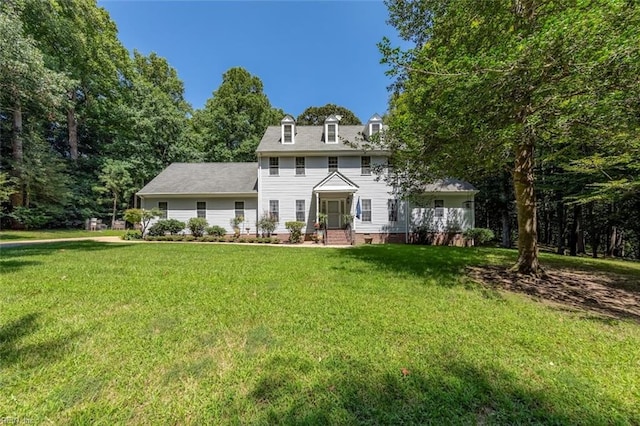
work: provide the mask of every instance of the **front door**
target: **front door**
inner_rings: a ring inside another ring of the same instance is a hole
[[[327,224],[328,228],[332,229],[336,229],[341,227],[342,214],[341,211],[341,205],[340,201],[336,200],[327,200]]]

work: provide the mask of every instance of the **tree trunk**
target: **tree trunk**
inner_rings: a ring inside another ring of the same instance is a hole
[[[68,95],[71,103],[67,110],[68,140],[69,138],[69,150],[71,159],[76,160],[78,159],[78,140],[77,125],[77,121],[75,113],[75,108],[76,96],[75,91],[71,91]]]
[[[502,247],[509,248],[511,247],[511,229],[508,210],[506,208],[502,212],[501,218],[502,226]]]
[[[565,211],[565,207],[560,192],[556,192],[556,199],[558,227],[557,242],[557,254],[564,255],[565,253],[565,218],[566,220]]]
[[[113,207],[112,216],[111,229],[113,229],[115,225],[116,216],[117,204],[117,196],[114,196]]]
[[[520,273],[538,276],[541,271],[538,254],[536,223],[536,199],[534,189],[534,144],[531,136],[524,128],[523,140],[516,146],[514,174],[514,184],[518,218],[518,249],[519,255],[518,260],[513,269]]]
[[[13,175],[17,180],[18,190],[10,196],[11,205],[14,207],[19,207],[24,205],[24,193],[23,170],[23,162],[24,158],[22,132],[23,130],[23,122],[21,104],[20,100],[16,97],[14,101],[14,107],[12,121],[12,132],[11,136],[12,150],[12,157],[14,162]]]
[[[578,250],[578,242],[580,230],[580,225],[581,207],[578,203],[573,206],[573,217],[569,239],[569,248],[571,256],[577,256]]]

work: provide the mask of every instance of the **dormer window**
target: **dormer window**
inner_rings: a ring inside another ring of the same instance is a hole
[[[283,118],[281,122],[282,130],[282,134],[281,138],[282,144],[295,144],[295,120],[289,114]]]
[[[365,130],[366,134],[370,137],[371,137],[378,133],[382,130],[382,119],[378,114],[374,114],[369,120],[367,124],[367,128]]]
[[[337,141],[337,125],[335,124],[328,124],[327,127],[327,143],[336,143]]]
[[[338,143],[338,124],[340,117],[334,115],[330,115],[325,121],[325,143]]]

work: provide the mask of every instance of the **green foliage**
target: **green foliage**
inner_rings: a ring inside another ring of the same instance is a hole
[[[21,207],[15,207],[9,216],[15,220],[26,229],[39,229],[44,227],[62,214],[63,214],[62,209],[53,206],[29,207],[19,206]]]
[[[239,227],[245,220],[244,216],[234,216],[230,221],[231,226],[234,228],[234,229]]]
[[[212,236],[219,237],[223,237],[226,233],[226,229],[223,227],[216,225],[206,228],[206,230],[207,234]]]
[[[323,125],[326,118],[332,115],[341,115],[340,124],[343,125],[358,125],[362,124],[359,118],[351,111],[344,107],[333,104],[327,104],[321,107],[309,107],[306,109],[297,117],[296,122],[297,125]]]
[[[220,86],[206,103],[204,109],[195,111],[192,120],[193,128],[198,139],[205,152],[205,160],[226,162],[235,161],[255,161],[255,150],[264,132],[269,125],[277,125],[284,116],[283,111],[272,108],[268,99],[263,90],[263,84],[261,80],[244,69],[239,67],[229,69],[223,75],[223,80]]]
[[[292,243],[301,243],[303,239],[302,234],[302,229],[306,225],[305,222],[297,221],[289,221],[285,223],[285,227],[290,231],[289,241]]]
[[[140,231],[136,230],[127,230],[122,237],[123,240],[138,240],[142,239],[142,235],[143,235]]]
[[[197,218],[190,218],[187,222],[187,227],[190,231],[193,237],[202,237],[205,231],[208,226],[208,222],[205,218],[201,218],[195,217]]]
[[[149,235],[154,236],[161,236],[167,233],[171,234],[171,235],[180,233],[185,227],[185,223],[176,219],[164,219],[158,221],[149,227],[148,231]]]
[[[495,236],[493,231],[489,229],[483,228],[472,228],[464,231],[463,236],[467,239],[473,240],[475,245],[481,246],[486,244],[494,240]]]
[[[123,216],[126,221],[134,225],[140,224],[142,234],[144,235],[151,220],[161,215],[162,212],[156,208],[151,210],[141,209],[129,209],[125,210]]]
[[[276,228],[278,222],[267,212],[265,212],[258,221],[257,226],[263,237],[270,237],[273,232]]]

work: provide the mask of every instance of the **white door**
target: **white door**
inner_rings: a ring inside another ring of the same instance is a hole
[[[341,223],[342,216],[341,214],[340,201],[336,200],[327,200],[327,224],[328,228],[332,229],[341,228]]]

